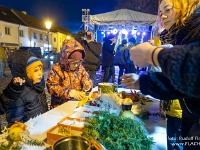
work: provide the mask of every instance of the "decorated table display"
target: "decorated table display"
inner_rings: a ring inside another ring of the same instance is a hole
[[[122,108],[122,104],[131,103],[132,107],[131,111],[135,114],[143,112],[148,109],[154,111],[158,109],[158,102],[152,98],[141,95],[138,91],[121,88],[115,89],[114,93],[101,93],[99,96],[98,86],[92,90],[89,96],[85,97],[82,101],[69,101],[37,117],[30,120],[26,123],[29,127],[28,131],[29,131],[28,137],[44,145],[39,148],[34,146],[30,147],[23,147],[28,144],[26,143],[21,144],[20,148],[30,150],[34,149],[37,150],[48,148],[51,144],[52,147],[59,143],[58,141],[63,139],[69,137],[67,140],[79,137],[82,137],[89,141],[90,148],[101,150],[106,149],[111,150],[115,149],[124,150],[132,149],[151,150],[165,150],[166,143],[163,139],[163,136],[165,138],[165,121],[152,116],[149,120],[143,121],[134,116],[134,119],[125,117],[121,115],[123,113]],[[159,130],[155,129],[159,127]],[[158,140],[162,139],[162,142]]]

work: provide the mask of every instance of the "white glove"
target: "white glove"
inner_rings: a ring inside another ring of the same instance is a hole
[[[84,84],[83,87],[83,91],[85,91],[86,92],[91,90],[92,86],[88,84]]]
[[[140,89],[139,82],[139,75],[132,73],[128,74],[126,74],[120,77],[121,81],[121,83],[122,85],[127,87],[129,89],[138,89],[139,90]]]
[[[148,42],[144,43],[143,43],[136,46],[130,49],[130,53],[131,57],[130,55],[131,60],[135,63],[134,64],[140,67],[145,67],[151,64],[153,65],[152,58],[152,54],[153,50],[157,47],[155,46],[153,46]],[[156,54],[163,48],[158,48],[155,52],[155,56],[157,56]],[[157,60],[157,58],[155,57],[153,58],[156,58],[156,62]]]
[[[72,90],[69,92],[69,95],[70,97],[75,99],[80,100],[84,99],[86,96],[85,92],[82,91]]]

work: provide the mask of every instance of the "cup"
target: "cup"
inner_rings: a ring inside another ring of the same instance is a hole
[[[112,93],[117,92],[117,85],[113,83],[103,82],[102,82],[98,84],[98,90],[99,94],[108,94]]]
[[[129,110],[131,110],[132,106],[132,103],[130,102],[123,102],[122,105],[122,111]]]

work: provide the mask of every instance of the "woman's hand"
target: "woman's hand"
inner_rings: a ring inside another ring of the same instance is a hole
[[[143,43],[136,46],[130,49],[130,53],[131,57],[130,55],[131,60],[135,63],[134,64],[140,67],[145,67],[151,64],[152,64],[152,58],[151,56],[153,51],[156,47],[157,46],[153,46],[148,42],[144,43]]]
[[[24,83],[25,83],[25,79],[23,79],[19,77],[15,77],[14,79],[13,77],[13,84],[20,86]]]
[[[129,89],[135,89],[139,90],[140,89],[139,82],[139,75],[132,73],[130,74],[126,74],[120,77],[121,81],[121,83],[122,85],[127,87]]]

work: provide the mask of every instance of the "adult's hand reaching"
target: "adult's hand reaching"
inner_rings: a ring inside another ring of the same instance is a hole
[[[122,85],[127,87],[129,89],[135,89],[139,90],[140,89],[139,82],[139,75],[132,73],[130,74],[126,74],[120,77],[121,81],[121,83]]]
[[[152,61],[152,57],[152,53],[155,49],[156,47],[156,53],[160,51],[163,48],[158,48],[156,46],[152,46],[149,42],[145,42],[147,43],[143,43],[136,46],[130,49],[130,55],[131,55],[130,57],[131,59],[135,64],[136,65],[140,67],[145,67],[151,64],[153,64],[154,65]],[[158,55],[155,55],[155,57],[153,57],[154,58]],[[157,61],[157,58],[156,59]]]

